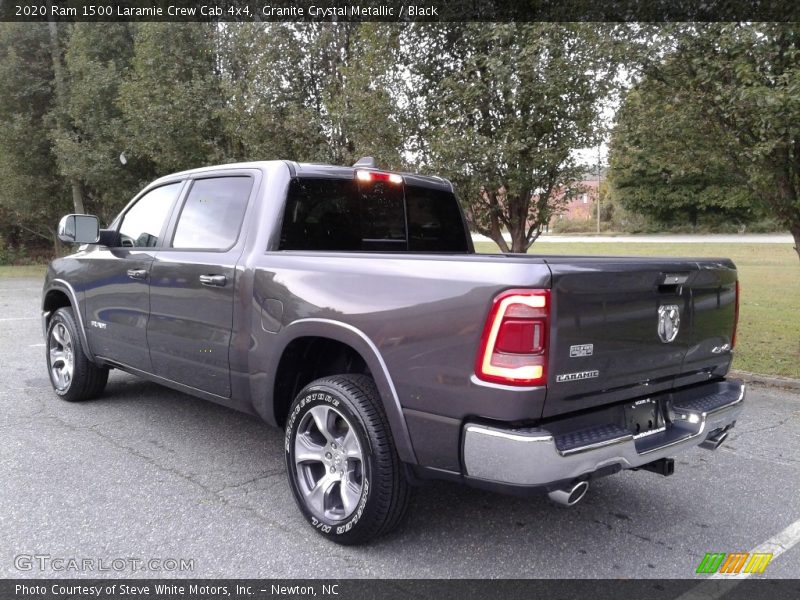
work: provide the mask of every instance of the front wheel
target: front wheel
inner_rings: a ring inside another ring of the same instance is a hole
[[[410,498],[410,487],[405,477],[374,382],[370,377],[362,375],[339,375],[316,380],[302,390],[291,406],[286,426],[285,451],[289,481],[296,501],[302,513],[316,530],[333,541],[342,544],[358,544],[387,533],[398,525],[405,514]]]
[[[47,331],[47,367],[53,389],[58,396],[67,401],[77,401],[90,399],[98,396],[104,390],[109,374],[108,368],[98,367],[86,357],[73,313],[71,308],[59,308],[50,319]]]

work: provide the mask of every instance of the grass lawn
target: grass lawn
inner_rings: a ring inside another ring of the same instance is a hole
[[[740,318],[734,368],[761,374],[800,378],[800,260],[790,244],[733,244],[711,243],[706,244],[654,243],[534,243],[531,254],[558,254],[717,257],[730,257],[737,265],[741,285]],[[495,243],[476,243],[477,252],[498,252]]]
[[[17,278],[39,278],[43,280],[47,269],[47,265],[14,266],[0,265],[0,279]]]

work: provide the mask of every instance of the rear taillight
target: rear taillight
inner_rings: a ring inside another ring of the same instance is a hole
[[[494,299],[483,332],[476,363],[476,376],[482,380],[510,385],[545,385],[547,378],[547,349],[550,307],[550,290],[537,290],[517,289],[503,292]]]
[[[737,279],[735,287],[735,309],[733,330],[731,340],[731,348],[735,347],[736,343],[738,325],[740,305],[740,285]]]

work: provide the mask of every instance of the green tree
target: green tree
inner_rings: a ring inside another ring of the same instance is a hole
[[[364,23],[339,31],[339,40],[333,39],[331,45],[334,51],[328,74],[328,83],[323,95],[328,108],[330,130],[335,150],[332,159],[339,164],[351,164],[363,155],[374,156],[380,165],[399,169],[402,163],[403,131],[395,98],[396,89],[402,77],[395,67],[399,57],[399,29],[395,26],[376,23]]]
[[[221,114],[224,108],[218,46],[219,25],[214,23],[147,23],[136,26],[130,74],[120,86],[117,103],[123,118],[124,152],[137,161],[151,161],[158,175],[176,171],[226,161],[228,154]]]
[[[118,158],[126,148],[125,130],[122,113],[117,104],[120,84],[128,75],[133,54],[134,25],[127,23],[106,23],[102,28],[92,23],[78,23],[73,26],[67,41],[64,61],[66,70],[65,101],[65,114],[69,122],[69,130],[60,130],[54,141],[61,175],[72,181],[79,181],[88,201],[87,208],[107,221],[123,206],[145,181],[152,179],[155,173],[151,162],[131,156],[125,165]]]
[[[298,160],[319,160],[318,151],[325,143],[316,126],[316,114],[307,99],[307,94],[297,73],[297,65],[302,53],[291,25],[282,23],[254,24],[247,23],[237,24],[225,23],[220,32],[221,84],[225,105],[222,117],[222,124],[227,142],[226,152],[232,160],[264,160],[288,158]]]
[[[400,78],[393,68],[399,51],[397,28],[379,23],[274,23],[265,25],[225,25],[222,35],[222,74],[226,100],[225,127],[236,157],[280,158],[350,164],[363,155],[373,155],[384,166],[400,166],[403,138],[393,91]]]
[[[50,135],[55,140],[65,137],[71,133],[71,125],[68,113],[69,92],[63,65],[65,26],[59,26],[54,19],[49,19],[48,26],[51,58],[53,74],[52,81],[54,93],[53,100],[53,105],[50,115],[52,119],[52,125]],[[73,208],[75,213],[84,213],[84,193],[82,184],[79,178],[69,175],[68,180],[72,192]]]
[[[617,48],[611,26],[545,23],[469,24],[412,27],[405,45],[417,95],[408,104],[421,123],[414,148],[422,165],[452,178],[463,200],[470,223],[475,230],[492,238],[504,252],[526,252],[569,197],[559,192],[579,178],[582,168],[575,159],[574,150],[595,145],[601,139],[600,112],[615,87]],[[503,238],[503,228],[511,235],[510,247]]]
[[[674,48],[667,60],[654,60],[644,68],[648,78],[664,82],[670,87],[675,105],[684,110],[696,111],[711,136],[718,135],[716,142],[735,167],[732,172],[745,175],[755,198],[793,234],[797,253],[800,258],[800,25],[796,23],[759,23],[755,24],[716,23],[690,26],[674,26],[666,30],[667,45]]]
[[[611,138],[609,158],[609,178],[612,184],[614,199],[626,210],[643,215],[661,224],[670,225],[689,223],[693,225],[710,218],[746,223],[759,216],[757,202],[748,185],[747,175],[736,167],[735,158],[728,153],[733,141],[729,132],[707,121],[702,107],[694,103],[688,104],[666,82],[647,78],[628,93],[623,105],[616,115],[616,124]]]
[[[119,102],[125,121],[130,156],[151,160],[161,172],[214,162],[281,158],[349,164],[362,155],[371,154],[388,167],[401,164],[402,135],[391,87],[400,77],[391,69],[399,48],[396,28],[376,23],[278,23],[256,24],[225,23],[180,25],[148,24],[137,27],[131,73],[121,88]]]
[[[58,217],[70,210],[69,185],[59,173],[55,156],[52,151],[51,131],[54,126],[52,114],[55,104],[50,32],[47,25],[0,23],[0,210],[4,218],[0,225],[0,233],[8,244],[21,244],[41,237],[58,249],[58,242],[55,233]]]

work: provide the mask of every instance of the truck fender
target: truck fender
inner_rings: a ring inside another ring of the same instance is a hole
[[[61,279],[54,279],[50,281],[47,289],[42,293],[42,319],[43,333],[46,339],[47,331],[47,325],[50,315],[50,311],[46,311],[45,306],[47,295],[52,291],[58,291],[67,295],[74,313],[77,323],[84,353],[89,361],[94,362],[94,357],[91,352],[86,333],[81,307],[77,298],[77,294],[71,284]]]
[[[292,322],[283,329],[281,350],[275,354],[277,362],[290,342],[301,337],[326,337],[348,345],[358,352],[364,360],[377,386],[400,459],[406,463],[417,464],[409,432],[397,392],[387,367],[376,345],[363,331],[347,323],[323,318],[304,318]]]

